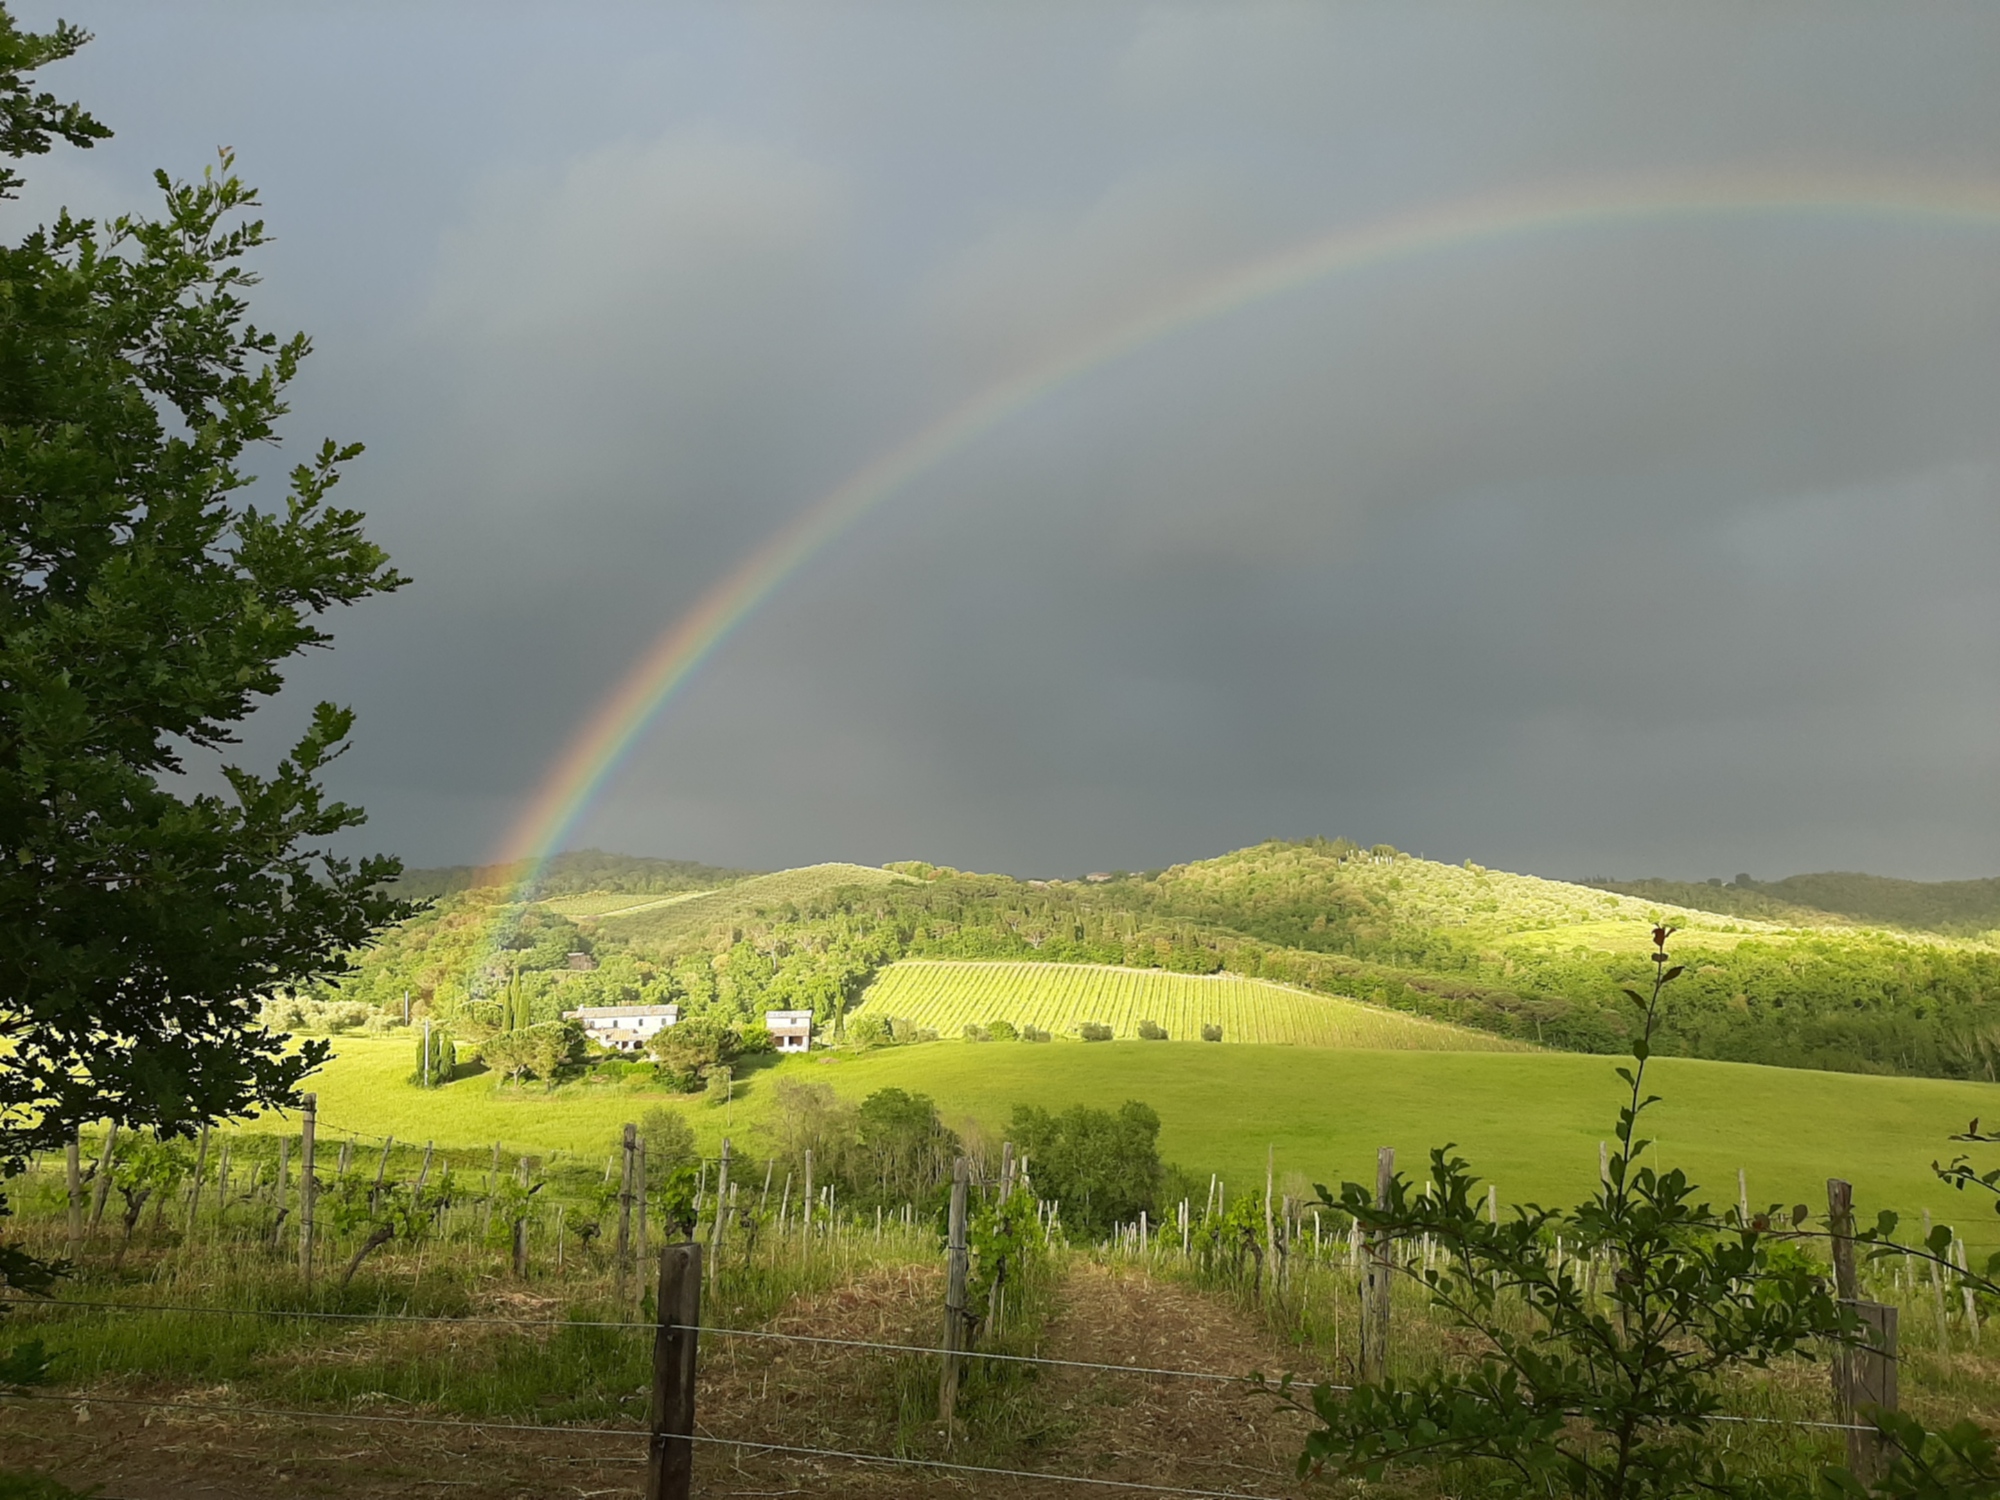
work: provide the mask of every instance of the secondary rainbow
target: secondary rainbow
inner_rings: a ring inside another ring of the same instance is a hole
[[[511,831],[496,862],[525,866],[516,877],[517,888],[532,883],[546,859],[563,844],[654,719],[736,628],[830,544],[910,483],[1021,411],[1090,373],[1181,331],[1334,277],[1449,251],[1565,232],[1736,217],[1785,217],[2000,230],[2000,183],[1847,179],[1660,179],[1572,184],[1534,192],[1466,198],[1332,232],[1282,253],[1235,268],[1194,291],[1086,339],[1060,355],[979,392],[855,473],[754,550],[655,641],[568,743]]]

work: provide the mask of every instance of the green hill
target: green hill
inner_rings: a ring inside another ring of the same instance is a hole
[[[748,1022],[767,1008],[812,1008],[829,1031],[889,966],[913,959],[1068,965],[1262,981],[1552,1049],[1621,1053],[1629,1044],[1626,986],[1645,977],[1653,922],[1675,926],[1674,953],[1687,966],[1656,1042],[1663,1053],[1790,1066],[1947,1077],[2000,1077],[2000,947],[1979,939],[1854,924],[1746,889],[1729,897],[1755,909],[1716,913],[1656,898],[1718,889],[1617,891],[1415,858],[1386,847],[1321,840],[1269,843],[1147,874],[1083,880],[1021,880],[916,863],[881,869],[835,863],[740,879],[713,889],[574,891],[508,907],[492,889],[453,893],[364,956],[346,991],[369,1006],[395,1006],[407,990],[417,1008],[445,1018],[519,972],[538,1018],[581,1004],[663,999]]]
[[[550,859],[537,876],[531,898],[601,893],[650,894],[705,890],[738,881],[753,873],[691,862],[631,856],[592,849],[562,853]],[[407,870],[394,884],[395,894],[415,899],[431,899],[468,890],[511,886],[529,872],[530,861],[508,865],[454,866]]]
[[[911,960],[889,965],[868,989],[856,1014],[879,1015],[955,1038],[969,1024],[984,1025],[997,1019],[1070,1037],[1086,1021],[1110,1025],[1118,1037],[1135,1038],[1142,1021],[1154,1021],[1176,1039],[1198,1040],[1203,1025],[1220,1024],[1225,1042],[1400,1050],[1521,1050],[1521,1045],[1483,1033],[1273,983],[1229,974],[1193,975],[1104,966]]]
[[[849,888],[873,888],[908,882],[906,877],[878,868],[842,863],[827,863],[748,878],[683,902],[661,903],[608,913],[597,920],[597,930],[632,945],[656,944],[722,924],[762,919],[791,912]]]
[[[1595,887],[1644,899],[1672,901],[1702,911],[1739,914],[1801,924],[1843,921],[1978,938],[2000,929],[2000,879],[1920,882],[1849,872],[1823,872],[1760,882],[1743,875],[1726,884],[1718,880],[1704,883],[1676,882],[1652,879],[1627,882],[1593,881]]]

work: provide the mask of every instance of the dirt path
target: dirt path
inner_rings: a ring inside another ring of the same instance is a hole
[[[1299,1419],[1245,1385],[1161,1376],[1066,1370],[1052,1381],[1064,1408],[1085,1418],[1082,1433],[1066,1455],[1069,1471],[1157,1484],[1278,1496],[1298,1492],[1293,1468],[1304,1429]],[[1079,1261],[1064,1287],[1061,1309],[1048,1328],[1044,1352],[1052,1357],[1163,1369],[1244,1375],[1256,1370],[1274,1380],[1297,1361],[1243,1315],[1190,1288],[1132,1269]]]
[[[1291,1496],[1299,1427],[1268,1400],[1239,1385],[1148,1375],[1053,1369],[1027,1387],[1040,1440],[1030,1433],[999,1459],[946,1445],[922,1416],[935,1398],[934,1360],[833,1345],[706,1337],[697,1430],[704,1436],[849,1452],[917,1451],[1050,1472],[1264,1496]],[[630,1437],[246,1416],[119,1405],[108,1397],[176,1399],[194,1405],[256,1404],[244,1391],[173,1389],[125,1383],[54,1400],[0,1401],[0,1450],[8,1464],[45,1470],[79,1487],[98,1486],[108,1500],[257,1500],[276,1494],[373,1500],[420,1494],[491,1500],[555,1496],[587,1499],[638,1494],[643,1443],[636,1392]],[[1276,1375],[1287,1358],[1250,1320],[1191,1289],[1080,1260],[1073,1265],[1041,1344],[1044,1355],[1114,1365]],[[698,1448],[696,1494],[713,1497],[909,1497],[955,1494],[973,1500],[1074,1500],[1118,1491],[1046,1481],[859,1464],[835,1458],[759,1452],[715,1444]],[[772,1331],[893,1344],[935,1345],[941,1287],[937,1267],[880,1267],[840,1287],[799,1299],[769,1325]],[[384,1403],[371,1416],[429,1415]],[[898,1402],[920,1417],[899,1433]],[[707,1320],[727,1324],[730,1309],[710,1308]]]

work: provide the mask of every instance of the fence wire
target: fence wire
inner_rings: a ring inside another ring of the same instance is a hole
[[[153,1313],[460,1326],[499,1326],[517,1329],[601,1329],[653,1335],[662,1327],[686,1329],[700,1335],[860,1349],[940,1358],[950,1355],[957,1358],[1135,1375],[1181,1378],[1270,1389],[1273,1383],[1259,1376],[1075,1360],[974,1350],[949,1351],[937,1347],[705,1325],[659,1324],[635,1321],[535,1319],[485,1315],[460,1316],[222,1307],[188,1305],[0,1297],[0,1306],[44,1310],[71,1309],[128,1313]],[[1706,1418],[1712,1422],[1844,1432],[1875,1432],[1870,1424],[1718,1413]],[[1352,1385],[1316,1381],[1309,1384],[1337,1392],[1352,1392]],[[590,1429],[564,1428],[543,1430],[582,1431]]]
[[[154,1398],[29,1393],[16,1393],[14,1398],[77,1405],[99,1404],[177,1411],[200,1415],[413,1426],[461,1430],[481,1430],[650,1441],[650,1431],[636,1428],[576,1427],[378,1413],[364,1414],[253,1406],[200,1404]],[[954,1461],[874,1454],[695,1433],[674,1439],[750,1452],[821,1458],[890,1467],[914,1468],[1187,1497],[1197,1500],[1276,1500],[1250,1491],[1226,1491],[963,1463]],[[606,1457],[601,1462],[636,1464],[646,1462],[641,1458]]]

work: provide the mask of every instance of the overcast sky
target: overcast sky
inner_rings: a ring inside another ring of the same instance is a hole
[[[1613,226],[1468,246],[1322,282],[1160,340],[1032,405],[882,506],[744,625],[652,728],[571,842],[749,866],[913,858],[1034,875],[1162,865],[1272,837],[1339,836],[1558,876],[1869,870],[1934,879],[2000,871],[2000,226],[1783,218]],[[289,431],[295,453],[329,433],[370,445],[344,491],[415,583],[337,619],[338,649],[302,668],[251,749],[266,753],[317,696],[353,704],[361,722],[337,789],[371,809],[367,841],[421,865],[488,858],[574,731],[654,637],[757,544],[855,469],[980,389],[1245,264],[1331,231],[1466,198],[1597,181],[1857,175],[2000,187],[2000,12],[1987,5],[929,5],[33,3],[25,21],[79,20],[99,39],[44,83],[84,99],[119,135],[100,149],[30,161],[30,194],[0,212],[10,235],[63,201],[91,211],[146,206],[153,166],[189,175],[227,143],[268,205],[259,320],[315,337]]]

